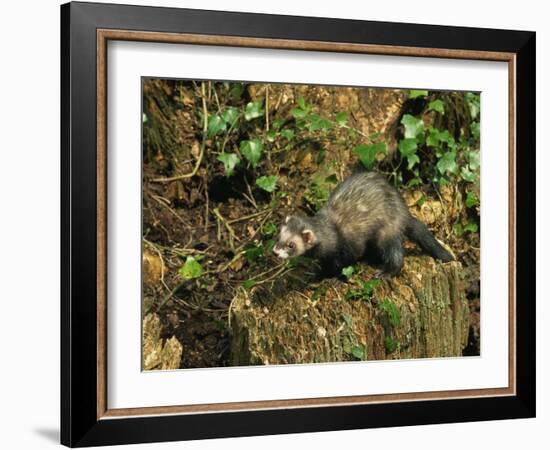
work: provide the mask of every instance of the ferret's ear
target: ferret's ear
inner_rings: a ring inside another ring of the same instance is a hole
[[[302,231],[302,237],[305,243],[311,245],[316,243],[317,239],[315,234],[312,230],[308,229],[306,229]]]

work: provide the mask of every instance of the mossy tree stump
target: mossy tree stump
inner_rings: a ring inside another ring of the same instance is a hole
[[[375,269],[365,266],[346,283],[332,279],[318,283],[304,282],[304,275],[294,272],[271,284],[259,286],[249,291],[241,290],[233,301],[230,313],[232,336],[231,361],[233,365],[254,365],[329,362],[364,359],[373,360],[461,356],[467,342],[470,316],[462,280],[462,265],[457,262],[442,264],[426,256],[407,257],[404,269],[398,277],[371,284],[375,286],[371,294],[353,300],[351,293],[365,281],[373,280]]]

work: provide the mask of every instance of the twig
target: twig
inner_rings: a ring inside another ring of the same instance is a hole
[[[269,212],[273,210],[268,208],[263,210],[262,210],[255,213],[244,216],[234,219],[228,220],[227,223],[230,224],[236,223],[241,221],[246,220],[260,216]]]
[[[230,241],[230,245],[233,250],[234,246],[233,240],[235,240],[240,241],[233,229],[227,222],[220,213],[218,208],[214,208],[213,211],[214,215],[222,222],[230,234],[231,238]]]
[[[201,84],[201,90],[203,113],[203,133],[200,151],[199,156],[194,167],[192,171],[186,174],[171,177],[163,178],[155,178],[150,181],[154,182],[165,183],[183,179],[190,178],[196,175],[201,164],[204,154],[206,144],[206,140],[208,123],[208,112],[206,102],[205,85],[203,81]]]
[[[181,223],[185,225],[186,228],[191,228],[189,224],[184,221],[183,218],[178,215],[176,211],[167,204],[166,204],[164,199],[161,197],[155,195],[151,195],[151,197],[157,201],[160,204],[169,210]]]

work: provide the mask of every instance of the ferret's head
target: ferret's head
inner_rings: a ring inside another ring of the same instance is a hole
[[[286,259],[302,255],[306,252],[314,247],[318,242],[317,237],[307,218],[298,216],[287,216],[284,223],[281,228],[278,241],[273,248],[275,255],[282,259]]]

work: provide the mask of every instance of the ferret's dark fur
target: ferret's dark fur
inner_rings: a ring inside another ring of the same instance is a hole
[[[368,257],[374,250],[378,255],[382,268],[381,277],[390,277],[398,274],[402,268],[404,256],[403,239],[408,238],[417,243],[425,252],[444,262],[453,260],[451,254],[442,247],[424,224],[412,216],[399,192],[382,176],[374,172],[365,172],[352,175],[339,184],[331,194],[327,202],[313,217],[297,216],[287,217],[281,228],[278,242],[274,247],[274,253],[282,259],[305,254],[319,260],[325,276],[339,276],[343,268]]]

